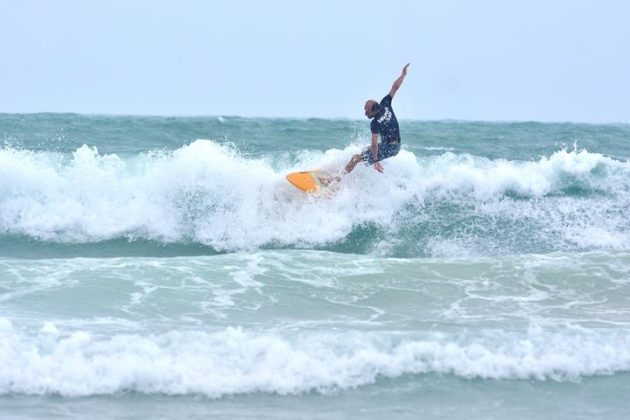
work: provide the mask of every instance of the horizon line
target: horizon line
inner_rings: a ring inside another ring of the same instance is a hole
[[[326,120],[337,121],[341,120],[352,121],[366,121],[366,118],[340,117],[331,117],[311,116],[307,117],[289,116],[249,116],[230,114],[160,114],[126,113],[86,112],[87,113],[68,111],[69,112],[48,111],[26,112],[10,112],[0,111],[0,115],[23,115],[27,116],[44,115],[73,115],[89,117],[126,117],[149,118],[214,118],[219,120],[223,118],[255,119],[268,120]],[[570,120],[547,120],[521,119],[488,119],[442,118],[404,118],[397,118],[402,122],[439,122],[462,123],[502,123],[506,124],[523,123],[556,124],[597,125],[626,125],[630,124],[630,119],[626,121],[609,121],[593,122]]]

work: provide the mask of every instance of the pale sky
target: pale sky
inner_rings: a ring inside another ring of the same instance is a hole
[[[351,1],[336,0],[302,1],[295,0],[159,1],[0,0],[0,112],[70,112],[95,114],[190,115],[229,115],[275,117],[323,117],[362,118],[365,99],[384,97],[405,63],[410,62],[409,74],[393,104],[399,119],[521,120],[601,122],[630,122],[630,1],[541,0]]]

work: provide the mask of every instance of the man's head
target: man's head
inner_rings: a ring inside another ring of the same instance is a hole
[[[370,119],[374,118],[376,116],[380,110],[380,105],[375,100],[371,99],[367,101],[366,102],[364,107],[366,118]]]

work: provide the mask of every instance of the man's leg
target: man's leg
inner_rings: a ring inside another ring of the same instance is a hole
[[[346,166],[345,169],[346,174],[349,174],[354,168],[362,159],[362,158],[361,154],[354,154],[351,159]]]

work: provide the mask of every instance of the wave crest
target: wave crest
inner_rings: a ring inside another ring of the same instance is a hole
[[[387,334],[346,333],[333,335],[313,333],[292,337],[282,337],[272,333],[254,333],[231,327],[215,333],[191,332],[172,332],[153,336],[119,335],[109,338],[100,338],[87,332],[78,332],[62,337],[54,326],[45,325],[37,337],[25,336],[6,327],[0,330],[4,343],[0,356],[3,368],[0,372],[0,394],[57,394],[65,396],[84,396],[110,394],[131,391],[149,394],[201,394],[216,398],[230,395],[262,392],[282,394],[299,394],[312,391],[325,392],[371,384],[382,377],[395,378],[409,374],[447,374],[465,378],[573,381],[587,376],[612,374],[630,369],[630,333],[572,330],[552,334],[536,329],[524,334],[487,331],[476,338],[434,334],[426,337],[401,339]]]
[[[173,152],[159,151],[127,156],[101,155],[95,147],[83,146],[70,155],[5,148],[0,150],[0,178],[6,181],[0,185],[0,233],[56,242],[89,243],[121,238],[154,240],[167,243],[202,243],[222,252],[272,246],[322,246],[348,241],[357,230],[370,225],[394,235],[401,222],[415,224],[419,220],[443,220],[434,230],[432,240],[462,241],[462,237],[448,237],[449,224],[475,219],[494,233],[487,238],[492,241],[502,228],[496,224],[496,206],[503,206],[502,216],[516,221],[532,213],[550,219],[551,226],[574,228],[568,217],[573,217],[579,229],[596,231],[603,238],[585,248],[613,245],[622,248],[630,243],[628,222],[618,212],[630,205],[630,164],[584,150],[562,150],[536,161],[492,160],[467,154],[445,153],[439,156],[417,157],[404,149],[396,158],[387,161],[384,176],[361,166],[345,179],[338,192],[328,199],[305,196],[285,182],[284,175],[290,171],[314,167],[340,169],[348,156],[359,149],[354,145],[342,150],[332,149],[323,154],[308,152],[298,155],[297,161],[277,163],[265,157],[251,159],[233,147],[206,140],[198,140]],[[588,215],[589,208],[597,212],[597,218]],[[616,238],[607,242],[606,232]],[[570,235],[561,234],[566,242]]]

